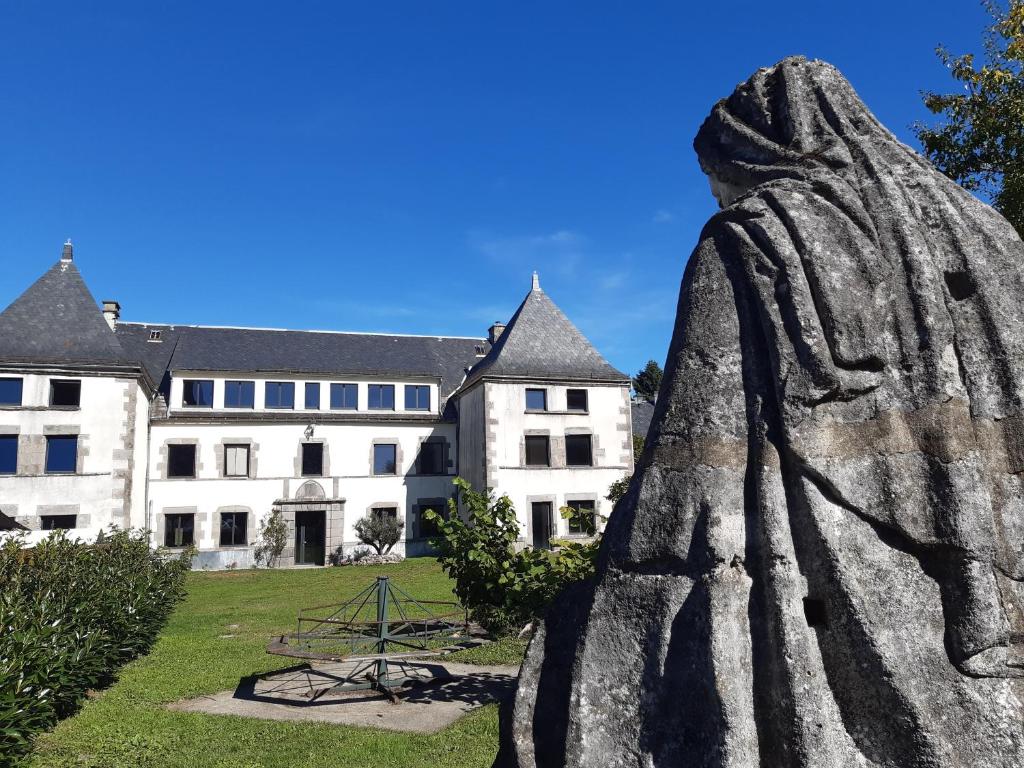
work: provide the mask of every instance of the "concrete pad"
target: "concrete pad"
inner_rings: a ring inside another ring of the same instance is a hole
[[[305,664],[261,676],[242,679],[237,689],[168,704],[171,710],[229,715],[274,720],[306,721],[381,728],[389,730],[424,733],[433,733],[450,725],[470,711],[511,695],[519,669],[514,666],[488,666],[414,661],[403,664],[405,674],[433,681],[415,685],[400,694],[401,704],[394,704],[376,691],[334,692],[329,689],[352,669],[351,665],[342,663],[310,665]]]

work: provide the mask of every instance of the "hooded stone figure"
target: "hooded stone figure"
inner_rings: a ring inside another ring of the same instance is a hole
[[[1024,470],[1024,245],[1008,223],[905,146],[877,121],[838,71],[823,62],[792,58],[757,73],[712,110],[694,144],[722,210],[708,222],[685,269],[675,327],[651,437],[629,492],[609,519],[595,578],[562,594],[529,646],[514,701],[504,716],[499,765],[546,768],[550,766],[764,767],[886,766],[896,767],[1024,766],[1024,500],[1020,473]]]

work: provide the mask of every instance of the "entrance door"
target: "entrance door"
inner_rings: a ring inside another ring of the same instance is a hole
[[[534,502],[532,505],[532,517],[533,547],[539,549],[550,549],[550,539],[552,535],[552,506],[550,502]]]
[[[324,511],[300,511],[295,513],[295,565],[324,565],[325,559],[326,528]]]

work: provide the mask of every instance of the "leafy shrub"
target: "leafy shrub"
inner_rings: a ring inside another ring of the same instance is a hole
[[[373,548],[378,555],[387,554],[400,539],[405,523],[387,514],[372,513],[368,516],[360,519],[354,524],[354,529],[359,541]]]
[[[15,536],[0,545],[0,705],[0,764],[9,765],[29,748],[32,735],[53,726],[57,720],[74,712],[87,691],[109,684],[117,667],[148,650],[174,604],[182,597],[192,552],[169,558],[150,550],[146,533],[113,531],[90,545],[70,540],[60,530],[31,549],[22,549],[23,541]]]
[[[288,543],[288,527],[280,510],[274,510],[271,515],[261,522],[257,543],[254,549],[254,557],[257,563],[262,563],[268,568],[276,566],[279,562],[282,554]]]
[[[556,553],[543,550],[518,548],[519,525],[511,500],[505,495],[496,500],[490,492],[478,493],[463,478],[456,478],[455,484],[467,513],[465,520],[460,516],[458,502],[451,499],[447,521],[434,511],[424,513],[437,524],[440,534],[433,544],[439,549],[438,559],[443,569],[455,582],[455,593],[474,619],[491,632],[499,634],[521,626],[539,617],[557,594],[569,584],[593,575],[599,540],[585,543],[569,542]]]

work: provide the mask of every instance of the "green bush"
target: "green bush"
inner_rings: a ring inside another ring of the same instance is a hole
[[[427,518],[436,521],[440,536],[434,541],[441,566],[455,582],[454,591],[473,619],[493,633],[500,634],[519,627],[541,616],[556,595],[570,583],[584,579],[593,574],[599,542],[567,542],[556,552],[529,548],[518,549],[519,525],[511,500],[505,495],[495,500],[492,494],[474,491],[470,484],[461,478],[456,478],[455,483],[467,515],[460,518],[458,501],[450,500],[448,520],[432,511],[425,512]]]
[[[191,555],[188,551],[172,558],[150,551],[146,534],[114,530],[91,545],[71,540],[59,530],[29,550],[17,536],[0,545],[0,699],[0,765],[10,765],[30,748],[31,737],[75,711],[87,691],[109,684],[117,667],[148,650],[174,604],[182,597]]]

